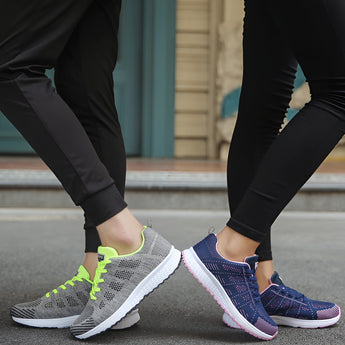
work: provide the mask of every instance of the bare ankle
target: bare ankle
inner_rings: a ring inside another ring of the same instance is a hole
[[[274,272],[273,262],[272,260],[269,260],[265,261],[259,262],[256,272],[256,276],[259,288],[260,293],[266,289],[270,284],[270,279],[272,276]]]
[[[131,236],[127,233],[115,234],[113,236],[104,238],[102,241],[102,246],[107,247],[111,247],[115,249],[119,255],[123,255],[132,253],[138,249],[141,246],[142,242],[142,238],[141,234],[142,228],[139,230],[141,231],[134,235],[136,236]]]
[[[121,255],[129,254],[135,251],[141,246],[142,242],[142,237],[141,233],[143,229],[143,227],[130,212],[127,207],[118,214],[109,219],[105,222],[97,226],[98,232],[101,240],[102,246],[115,248],[114,249]]]
[[[98,263],[98,254],[96,253],[91,252],[87,252],[84,260],[83,265],[88,272],[90,276],[90,280],[92,280],[93,281],[96,269],[97,269]]]
[[[225,258],[231,261],[243,262],[246,257],[254,255],[256,249],[259,243],[236,232],[232,229],[226,226],[217,236],[218,241],[217,245],[217,249],[220,254]]]

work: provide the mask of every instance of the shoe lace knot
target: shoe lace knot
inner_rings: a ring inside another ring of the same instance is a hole
[[[105,281],[101,277],[101,275],[108,272],[106,268],[104,267],[109,263],[111,263],[111,260],[107,259],[105,259],[99,262],[96,270],[94,279],[90,293],[90,298],[93,300],[97,300],[97,298],[95,295],[96,293],[101,291],[101,288],[97,286]]]

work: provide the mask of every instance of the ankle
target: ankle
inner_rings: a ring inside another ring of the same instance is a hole
[[[130,254],[134,252],[138,249],[139,249],[142,243],[142,234],[141,236],[142,227],[135,236],[131,235],[126,234],[128,233],[115,234],[112,236],[103,240],[102,241],[102,246],[105,247],[110,247],[115,249],[119,255],[123,255]]]
[[[95,271],[96,271],[98,264],[98,254],[96,253],[91,252],[87,252],[83,263],[84,268],[87,270],[90,276],[90,280],[94,280]]]
[[[226,260],[242,262],[246,259],[244,258],[254,255],[256,249],[259,244],[251,239],[240,234],[235,231],[227,226],[217,235],[218,242],[217,243],[217,249],[220,255],[222,255]]]
[[[266,289],[270,284],[270,280],[274,272],[273,262],[272,260],[269,260],[260,262],[259,261],[256,272],[256,276],[259,288],[260,293]]]
[[[143,229],[143,227],[130,212],[127,208],[122,211],[97,227],[101,241],[103,247],[112,247],[121,255],[129,254],[137,250],[141,246],[142,242],[142,237],[141,233]]]

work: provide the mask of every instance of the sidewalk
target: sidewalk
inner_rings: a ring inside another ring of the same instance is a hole
[[[72,277],[83,258],[83,219],[81,211],[66,209],[59,210],[43,209],[0,209],[0,260],[1,264],[0,345],[20,344],[31,345],[75,345],[79,343],[71,337],[68,329],[36,329],[17,325],[10,319],[9,308],[15,303],[33,300],[56,287]],[[196,345],[255,344],[260,342],[242,331],[231,329],[221,323],[222,310],[213,299],[182,265],[177,272],[164,284],[144,300],[139,307],[141,318],[140,323],[131,329],[122,331],[110,331],[84,342],[88,344],[149,345]],[[344,214],[286,212],[280,217],[274,226],[273,234],[273,246],[276,259],[276,267],[286,284],[297,289],[310,297],[332,301],[338,304],[345,311],[344,267],[343,262],[345,247]],[[218,231],[227,219],[228,213],[221,211],[196,211],[134,210],[134,214],[146,225],[147,220],[179,249],[187,248],[206,236],[209,228],[213,227]],[[280,327],[278,337],[270,343],[280,345],[322,345],[326,344],[341,345],[345,343],[345,321],[343,317],[337,325],[326,329],[306,330]]]
[[[131,208],[144,209],[185,209],[226,210],[228,206],[226,186],[226,163],[217,161],[199,160],[138,159],[128,159],[128,168],[126,186],[126,200]],[[0,207],[46,207],[56,208],[74,207],[71,201],[56,178],[39,158],[33,157],[12,157],[0,156]],[[345,212],[345,159],[333,160],[328,159],[305,185],[288,206],[286,210],[311,211],[338,211]]]

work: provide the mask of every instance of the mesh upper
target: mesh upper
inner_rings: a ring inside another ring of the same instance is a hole
[[[127,299],[140,282],[160,264],[166,257],[172,248],[171,244],[150,228],[146,228],[144,232],[145,240],[144,244],[140,251],[132,255],[125,257],[118,257],[110,258],[111,263],[106,264],[105,268],[108,272],[102,274],[100,278],[105,280],[97,285],[100,291],[95,293],[96,300],[90,299],[86,307],[80,316],[74,322],[71,328],[72,334],[77,335],[84,333],[93,328],[93,324],[98,324],[110,317]]]
[[[211,234],[192,248],[206,267],[216,278],[220,283],[239,312],[253,325],[264,332],[272,335],[277,332],[277,326],[267,313],[264,308],[261,302],[255,275],[255,264],[258,258],[254,257],[247,258],[247,263],[232,262],[223,258],[217,251],[216,247],[217,239],[214,234]]]
[[[58,293],[51,292],[48,298],[44,296],[34,301],[15,305],[11,309],[11,316],[18,318],[42,319],[59,318],[71,316],[80,314],[84,308],[89,298],[89,294],[91,289],[91,284],[84,280],[82,282],[74,281],[74,286],[66,284],[66,290],[58,288]]]
[[[319,320],[332,318],[338,316],[340,312],[340,308],[333,303],[324,302],[320,301],[316,301],[309,299],[300,293],[286,286],[281,281],[281,284],[271,284],[261,295],[262,302],[269,315],[274,315],[310,320]]]

